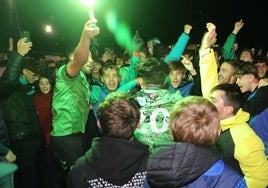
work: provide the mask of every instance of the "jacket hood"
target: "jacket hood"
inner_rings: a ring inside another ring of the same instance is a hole
[[[168,188],[177,187],[181,187],[186,185],[195,180],[199,177],[211,167],[219,158],[218,154],[209,147],[198,147],[192,144],[186,143],[176,143],[174,144],[164,145],[154,148],[153,153],[148,160],[147,173],[148,179],[152,187],[170,187]]]
[[[102,136],[104,137],[99,137],[94,139],[92,145],[92,149],[86,153],[86,160],[93,163],[92,164],[95,172],[101,177],[109,182],[117,185],[123,182],[127,182],[138,172],[142,172],[146,171],[146,167],[147,161],[149,154],[148,146],[142,144],[136,141],[131,141],[123,139],[117,138],[106,137]]]
[[[227,129],[235,127],[239,125],[245,124],[248,121],[250,116],[249,113],[246,112],[241,109],[239,109],[235,116],[225,119],[220,121],[221,126],[221,130],[224,131]]]

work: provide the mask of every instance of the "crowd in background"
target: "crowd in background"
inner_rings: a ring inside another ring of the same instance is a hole
[[[137,32],[133,37],[131,50],[96,45],[96,36],[101,32],[98,26],[92,27],[96,20],[89,20],[84,27],[79,41],[74,50],[64,55],[54,54],[30,53],[35,41],[26,42],[24,38],[14,41],[10,37],[8,52],[0,52],[0,94],[1,98],[0,123],[0,161],[16,164],[18,168],[14,173],[14,186],[39,188],[54,187],[189,187],[268,187],[268,99],[268,58],[266,53],[261,50],[255,52],[254,48],[244,48],[237,45],[236,37],[244,25],[243,19],[236,21],[233,29],[223,45],[216,44],[216,26],[212,23],[207,23],[205,32],[199,44],[189,44],[192,26],[186,23],[181,34],[173,45],[165,44],[158,37],[145,42]]]

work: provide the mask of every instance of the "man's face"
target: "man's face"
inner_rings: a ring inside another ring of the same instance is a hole
[[[233,84],[234,84],[236,79],[234,75],[235,70],[233,66],[228,63],[223,62],[218,73],[218,79],[220,84],[226,83]]]
[[[39,79],[39,75],[37,74],[36,74],[30,70],[26,68],[24,68],[23,71],[22,76],[26,79],[28,83],[32,84]]]
[[[100,71],[101,67],[102,67],[100,63],[94,62],[93,68],[92,69],[92,73],[98,74]]]
[[[221,90],[217,90],[213,91],[210,95],[210,100],[216,107],[219,113],[220,120],[225,119],[226,119],[226,117],[224,113],[225,107],[224,101],[222,97],[223,96],[225,95],[225,92]]]
[[[257,67],[258,73],[259,78],[264,78],[266,75],[268,68],[266,64],[264,63],[266,62],[257,62],[255,66]]]
[[[252,75],[250,74],[246,74],[244,75],[239,75],[238,74],[236,83],[239,87],[241,92],[244,93],[248,91],[251,91]]]
[[[185,76],[185,72],[180,70],[174,70],[170,72],[169,75],[170,81],[173,88],[178,88],[180,86],[181,82]]]
[[[243,51],[240,56],[240,60],[247,62],[252,62],[253,60],[250,52],[248,51]]]
[[[115,91],[118,87],[120,79],[119,76],[119,72],[118,74],[117,70],[113,69],[107,69],[104,72],[103,76],[102,74],[102,80],[104,84],[110,92],[111,91]]]
[[[82,72],[85,72],[83,73],[87,75],[91,74],[91,72],[94,66],[94,62],[91,57],[90,55],[88,58],[88,61],[83,65]]]
[[[120,67],[124,65],[124,62],[122,58],[116,58],[116,64],[119,68]]]

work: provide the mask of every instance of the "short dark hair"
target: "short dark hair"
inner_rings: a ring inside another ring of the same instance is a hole
[[[154,46],[153,51],[153,57],[157,58],[158,59],[162,60],[169,54],[170,50],[168,47],[169,46],[161,45],[162,44]]]
[[[249,52],[250,55],[253,60],[255,58],[254,54],[251,49],[247,48],[243,48],[240,52],[239,54],[239,58],[242,54],[242,53],[247,52]]]
[[[225,92],[225,95],[222,97],[224,101],[225,106],[226,105],[228,105],[233,107],[234,111],[233,113],[236,114],[239,109],[241,108],[242,104],[242,94],[239,87],[235,84],[230,84],[224,83],[226,84],[220,84],[211,89],[211,92],[213,92],[217,90],[220,90]]]
[[[235,59],[224,59],[222,60],[221,60],[220,64],[226,63],[232,66],[233,68],[234,66],[235,71],[238,67],[243,61]]]
[[[155,58],[146,58],[146,59],[140,62],[136,67],[136,69],[138,73],[138,75],[142,77],[146,85],[147,84],[155,84],[160,85],[164,84],[166,76],[167,76],[169,72],[167,63],[164,62]]]
[[[217,109],[214,104],[207,99],[202,97],[196,96],[188,96],[175,104],[170,116],[170,121],[171,133],[173,136],[174,141],[181,142],[185,142],[197,145],[198,146],[212,146],[215,142],[219,135],[220,126],[220,122]]]
[[[134,97],[129,94],[125,92],[120,92],[116,91],[109,94],[100,104],[98,108],[98,115],[99,121],[103,131],[103,134],[106,136],[121,138],[128,139],[132,139],[134,130],[136,129],[140,119],[140,106]]]
[[[38,75],[43,74],[44,72],[44,65],[42,65],[40,61],[32,58],[25,58],[25,63],[24,68],[29,70],[33,72]]]
[[[103,76],[106,70],[110,69],[115,70],[116,70],[116,71],[118,74],[119,77],[119,67],[117,65],[113,64],[112,64],[105,62],[101,69],[101,76]]]
[[[169,72],[174,71],[180,71],[186,73],[187,71],[187,70],[184,65],[183,65],[181,61],[170,61],[169,63],[168,61]]]
[[[249,74],[253,74],[257,79],[258,77],[258,71],[256,67],[253,63],[246,62],[242,62],[244,63],[239,64],[235,74],[237,75],[235,76],[239,76]]]

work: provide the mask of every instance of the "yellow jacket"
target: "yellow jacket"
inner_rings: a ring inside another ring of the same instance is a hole
[[[199,62],[200,68],[201,86],[203,97],[209,99],[209,97],[211,89],[219,84],[218,77],[217,63],[215,57],[213,49],[207,48],[208,49],[200,50],[199,53],[200,58]]]
[[[235,116],[231,117],[227,119],[221,120],[221,130],[223,131],[229,129],[234,143],[234,158],[239,161],[239,165],[244,175],[244,177],[249,188],[266,188],[268,184],[268,162],[265,156],[264,151],[264,146],[262,141],[255,133],[246,122],[249,118],[249,113],[245,112],[240,109]]]
[[[247,184],[249,188],[266,188],[268,185],[268,162],[265,155],[264,150],[264,146],[262,141],[250,127],[247,123],[250,117],[249,113],[245,112],[241,109],[240,109],[235,116],[220,121],[222,131],[229,129],[232,139],[234,143],[234,157],[238,162]],[[200,59],[199,66],[200,64],[200,71],[202,91],[204,97],[209,99],[210,92],[212,88],[219,84],[218,77],[217,69],[217,65],[213,49],[208,48],[203,50],[199,51]]]

